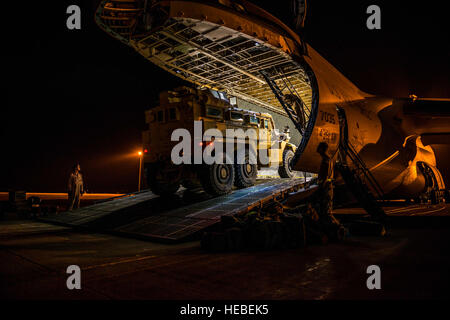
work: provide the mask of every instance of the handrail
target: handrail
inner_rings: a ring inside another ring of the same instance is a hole
[[[284,99],[283,99],[281,91],[277,85],[269,76],[266,71],[260,71],[261,74],[264,78],[274,94],[287,114],[290,119],[294,124],[297,130],[303,135],[305,130],[298,122],[297,120],[297,116],[291,106],[286,105]]]
[[[381,199],[384,198],[384,194],[383,190],[377,181],[368,169],[363,161],[356,152],[353,146],[347,140],[347,147],[348,145],[347,153],[350,157],[353,163],[358,167],[360,167],[364,175],[367,179],[377,194]]]

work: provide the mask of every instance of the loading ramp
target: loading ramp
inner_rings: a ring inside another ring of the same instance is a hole
[[[51,215],[38,218],[42,221],[65,226],[78,227],[88,226],[97,221],[119,212],[127,212],[132,210],[150,200],[159,197],[148,190],[136,193],[128,194],[123,196],[101,201],[95,204],[70,211],[63,212],[55,215]]]
[[[123,213],[130,215],[142,205],[159,197],[148,191],[82,208],[71,212],[64,212],[56,216],[41,218],[40,220],[51,223],[79,228],[84,228],[94,231],[111,233],[121,236],[125,236],[147,240],[155,240],[165,242],[177,242],[190,239],[203,230],[219,223],[222,216],[243,213],[259,208],[275,200],[283,200],[290,192],[301,191],[304,185],[304,180],[300,178],[295,179],[276,179],[251,187],[237,190],[230,194],[195,203],[166,211],[154,212],[150,209],[146,216],[128,223],[122,224],[108,223],[107,218],[116,216]],[[97,222],[104,221],[104,225]]]

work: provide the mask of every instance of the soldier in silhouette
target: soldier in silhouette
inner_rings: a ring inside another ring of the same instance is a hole
[[[325,141],[318,144],[317,151],[321,157],[321,162],[317,182],[319,188],[316,195],[316,200],[318,203],[318,208],[319,220],[328,235],[332,238],[339,238],[344,235],[339,234],[341,226],[340,222],[332,215],[333,201],[333,187],[334,165],[327,153],[328,149],[328,145]]]
[[[79,163],[76,163],[73,168],[68,181],[68,191],[69,205],[68,209],[70,212],[74,208],[79,208],[81,196],[84,194],[84,189],[82,173],[81,175],[80,171],[81,169]]]

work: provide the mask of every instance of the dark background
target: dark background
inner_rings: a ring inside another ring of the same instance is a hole
[[[130,192],[137,189],[138,164],[137,151],[140,147],[141,132],[144,128],[144,111],[156,103],[159,92],[180,85],[182,81],[151,64],[133,50],[107,35],[95,25],[93,17],[95,6],[93,1],[59,1],[50,3],[42,1],[22,2],[2,8],[1,65],[5,102],[1,106],[0,127],[1,143],[0,192],[14,188],[37,192],[63,192],[71,166],[76,161],[81,162],[89,192]],[[304,39],[364,91],[389,96],[406,96],[413,93],[421,97],[450,97],[450,55],[449,30],[444,2],[379,1],[327,1],[309,0]],[[82,30],[66,30],[66,7],[71,4],[79,4],[82,11]],[[381,7],[382,30],[368,30],[366,26],[366,7],[374,3]],[[256,1],[283,20],[289,22],[288,1]]]

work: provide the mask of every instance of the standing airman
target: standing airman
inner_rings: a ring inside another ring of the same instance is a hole
[[[79,164],[78,163],[74,165],[72,173],[70,175],[68,182],[68,193],[69,205],[68,210],[70,211],[74,208],[79,208],[81,196],[84,194],[84,189],[82,173],[81,175],[80,171],[81,169]]]

